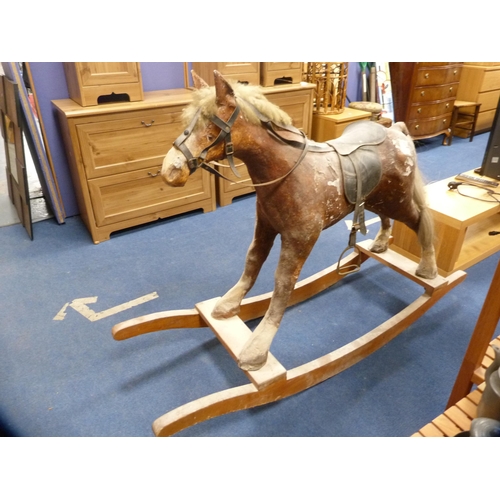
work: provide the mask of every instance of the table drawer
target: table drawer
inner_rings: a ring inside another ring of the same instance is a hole
[[[458,87],[458,83],[453,84],[449,84],[436,86],[427,88],[423,87],[415,88],[412,93],[412,102],[416,103],[420,102],[424,102],[435,101],[450,98],[456,97]]]
[[[458,83],[460,79],[461,68],[456,66],[449,67],[436,69],[426,68],[419,69],[417,73],[416,86],[426,86],[439,85],[449,83]]]
[[[88,179],[142,169],[161,164],[164,158],[178,134],[182,108],[172,111],[152,110],[143,114],[139,114],[132,118],[118,119],[76,125],[84,167]]]
[[[155,167],[131,172],[92,179],[88,183],[91,200],[97,227],[124,221],[172,208],[204,200],[210,198],[212,194],[210,173],[200,169],[193,173],[184,187],[169,187],[158,174],[161,167],[161,163]]]

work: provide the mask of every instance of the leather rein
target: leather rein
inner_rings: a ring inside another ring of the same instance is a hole
[[[238,102],[231,116],[227,122],[215,115],[210,118],[210,121],[220,129],[220,133],[214,141],[201,152],[198,156],[194,156],[185,143],[192,133],[201,114],[201,108],[199,108],[189,125],[179,137],[175,140],[173,144],[185,157],[191,174],[200,167],[215,175],[235,184],[246,183],[247,180],[235,182],[222,174],[206,162],[205,159],[210,149],[224,140],[225,159],[227,159],[232,170],[235,176],[241,178],[234,164],[234,146],[231,139],[231,129],[240,112],[240,107]],[[309,149],[309,141],[304,132],[292,126],[284,125],[278,125],[258,111],[251,103],[244,101],[253,111],[271,135],[283,142],[296,148],[301,149],[301,154],[293,167],[285,174],[273,180],[266,182],[254,184],[250,183],[245,185],[256,187],[269,185],[281,181],[289,175],[298,167],[305,157]],[[288,139],[280,135],[275,128],[275,126],[288,131],[302,136],[303,142]]]

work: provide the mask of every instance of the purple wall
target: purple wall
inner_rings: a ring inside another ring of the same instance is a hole
[[[69,168],[56,114],[51,102],[52,100],[68,98],[68,91],[62,62],[38,62],[30,64],[33,80],[33,84],[36,90],[38,101],[50,151],[63,202],[67,216],[77,215],[79,212],[70,175]],[[141,71],[144,91],[150,91],[184,87],[184,62],[141,62]],[[350,101],[359,101],[361,96],[359,77],[360,72],[358,63],[349,63],[348,84],[347,95]]]

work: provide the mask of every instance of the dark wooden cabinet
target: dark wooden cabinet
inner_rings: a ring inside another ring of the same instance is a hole
[[[451,134],[450,125],[463,63],[449,62],[401,62],[399,63],[390,63],[390,69],[394,106],[395,121],[401,121],[405,122],[411,135],[414,140],[433,137],[444,134],[443,144],[447,144],[449,138]]]

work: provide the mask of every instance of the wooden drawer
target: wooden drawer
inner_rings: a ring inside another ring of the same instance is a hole
[[[481,105],[480,111],[482,112],[492,110],[496,110],[499,103],[500,95],[500,90],[496,90],[494,91],[486,92],[478,94],[478,101]]]
[[[488,111],[479,113],[476,125],[476,131],[480,131],[488,129],[490,129],[492,126],[496,110],[490,110]]]
[[[452,98],[456,97],[457,90],[458,88],[458,84],[447,84],[443,85],[426,88],[427,87],[421,87],[413,89],[411,100],[416,103],[421,102],[435,101],[445,99]]]
[[[179,126],[182,107],[174,109],[153,110],[143,113],[139,113],[131,118],[120,119],[122,113],[105,121],[78,124],[76,128],[81,146],[81,152],[86,174],[89,179],[151,167],[160,164],[179,133]]]
[[[161,168],[161,161],[154,172],[149,168],[131,172],[92,179],[88,184],[97,226],[101,226],[120,222],[154,213],[159,213],[168,209],[210,199],[211,193],[210,185],[211,180],[211,174],[199,168],[191,177],[183,188],[168,187],[158,174]]]
[[[451,122],[451,113],[450,115],[437,117],[429,120],[424,120],[412,121],[408,122],[408,129],[411,136],[421,136],[419,137],[430,135],[448,128]]]
[[[500,69],[495,71],[485,71],[484,76],[483,83],[481,87],[481,92],[485,92],[493,90],[496,90],[500,88]]]
[[[430,104],[415,104],[410,107],[409,114],[409,119],[412,120],[428,118],[446,114],[452,111],[453,107],[454,99],[449,99],[447,100],[436,103]]]
[[[459,83],[461,69],[460,67],[452,66],[453,67],[441,68],[423,68],[418,70],[416,78],[416,86],[428,86],[439,85],[449,83]]]

